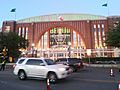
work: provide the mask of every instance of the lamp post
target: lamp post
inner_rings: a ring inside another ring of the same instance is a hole
[[[89,68],[90,66],[90,58],[92,51],[91,53],[91,49],[87,49],[87,54],[89,57]]]
[[[37,57],[37,48],[35,48],[34,51],[34,56]]]
[[[32,57],[34,57],[34,48],[35,44],[33,42],[32,44]]]
[[[70,59],[71,51],[71,42],[68,42],[68,56]]]

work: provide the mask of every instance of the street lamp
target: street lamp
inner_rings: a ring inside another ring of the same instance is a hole
[[[89,57],[89,68],[90,66],[90,57],[92,52],[91,49],[87,49],[87,54]]]
[[[70,59],[71,51],[71,42],[68,42],[68,56]]]
[[[34,48],[35,44],[33,42],[32,44],[32,57],[34,57]]]
[[[34,56],[37,57],[37,48],[34,48]]]

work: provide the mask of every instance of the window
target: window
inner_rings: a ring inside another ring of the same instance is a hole
[[[26,63],[26,65],[42,65],[40,64],[44,62],[42,60],[34,59],[29,59]]]
[[[22,64],[25,59],[20,59],[22,60],[19,60],[18,64]]]
[[[19,37],[21,34],[21,27],[19,27],[18,32]]]
[[[63,53],[59,53],[58,52],[57,57],[63,57],[65,55]]]
[[[93,32],[96,32],[96,30],[97,29],[93,28]]]
[[[25,28],[23,26],[22,31],[22,37],[24,37],[25,32]]]
[[[5,26],[5,32],[9,32],[10,30],[10,26]]]
[[[94,28],[96,28],[96,25],[94,25]]]
[[[25,38],[28,39],[28,27],[26,27],[26,33]]]
[[[100,32],[100,25],[98,23],[98,32]]]

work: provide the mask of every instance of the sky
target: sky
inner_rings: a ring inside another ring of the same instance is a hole
[[[30,17],[44,15],[54,14],[67,13],[84,14],[103,15],[101,16],[120,16],[120,0],[0,0],[0,27],[2,27],[2,22],[8,20],[17,20],[24,19]],[[10,12],[12,8],[16,8],[16,12]],[[101,6],[106,3],[107,3],[108,6],[107,7]]]

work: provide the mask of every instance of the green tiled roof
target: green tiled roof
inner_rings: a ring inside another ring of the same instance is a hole
[[[100,20],[107,19],[107,17],[103,16],[96,15],[86,14],[53,14],[51,15],[45,15],[32,17],[23,19],[17,21],[17,23],[24,23],[37,22],[53,21],[60,21],[58,17],[61,16],[64,20],[65,21],[79,20]]]

